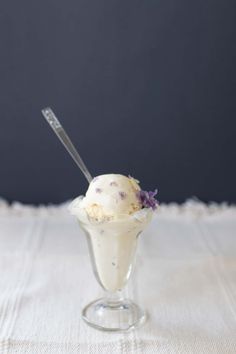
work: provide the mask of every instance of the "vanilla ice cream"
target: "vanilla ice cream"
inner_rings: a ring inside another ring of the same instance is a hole
[[[119,174],[106,174],[95,177],[90,184],[85,197],[77,197],[71,204],[70,209],[72,214],[75,215],[88,237],[95,273],[101,285],[108,291],[116,291],[124,287],[131,271],[136,248],[138,235],[142,232],[146,225],[150,220],[152,213],[151,208],[143,208],[140,198],[140,187],[138,181],[131,177],[127,177]]]
[[[81,207],[85,209],[90,218],[94,218],[98,221],[107,220],[115,220],[131,214],[141,209],[141,205],[138,194],[140,188],[137,180],[131,177],[127,177],[119,174],[105,174],[94,178],[90,184],[86,195],[81,203]]]

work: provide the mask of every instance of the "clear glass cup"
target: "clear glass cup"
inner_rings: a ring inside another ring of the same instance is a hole
[[[86,234],[93,271],[98,282],[105,291],[105,296],[90,303],[82,310],[82,319],[89,325],[99,330],[116,332],[117,331],[128,331],[135,328],[143,323],[146,318],[145,312],[136,304],[132,300],[124,298],[121,292],[129,279],[134,266],[136,250],[139,236],[151,219],[152,213],[152,209],[143,209],[135,213],[115,221],[95,222],[84,216],[77,216],[80,225]]]

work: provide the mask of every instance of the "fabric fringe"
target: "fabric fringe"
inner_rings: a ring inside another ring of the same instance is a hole
[[[219,203],[212,202],[207,204],[195,198],[188,200],[182,204],[178,204],[173,202],[168,204],[162,203],[159,206],[156,213],[162,217],[170,217],[172,216],[177,217],[181,216],[198,217],[222,215],[231,215],[236,216],[236,205],[231,205],[227,202]],[[26,216],[30,215],[41,216],[59,215],[63,216],[69,215],[68,208],[70,201],[67,201],[61,204],[55,205],[51,204],[47,205],[37,205],[39,206],[24,204],[16,201],[10,204],[5,199],[0,199],[0,216]]]

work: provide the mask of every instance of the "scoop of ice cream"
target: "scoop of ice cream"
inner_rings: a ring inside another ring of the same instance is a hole
[[[138,181],[133,178],[118,174],[106,174],[95,177],[90,184],[85,197],[81,200],[80,207],[85,209],[90,218],[98,220],[98,221],[105,220],[117,219],[123,216],[131,215],[142,208],[139,196],[140,187],[139,186]]]

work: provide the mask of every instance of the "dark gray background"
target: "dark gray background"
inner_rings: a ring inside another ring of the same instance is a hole
[[[130,174],[141,180],[143,189],[159,188],[159,200],[164,201],[182,201],[194,195],[205,201],[209,200],[236,202],[235,184],[236,178],[235,158],[236,70],[236,49],[235,45],[236,21],[236,0],[177,0],[144,1],[96,0],[44,0],[38,1],[23,0],[1,2],[0,23],[1,66],[0,89],[1,126],[0,131],[1,170],[1,195],[10,201],[15,200],[30,203],[60,202],[85,192],[86,181],[44,121],[40,113],[41,108],[50,105],[55,111],[84,158],[93,175],[112,172]]]

